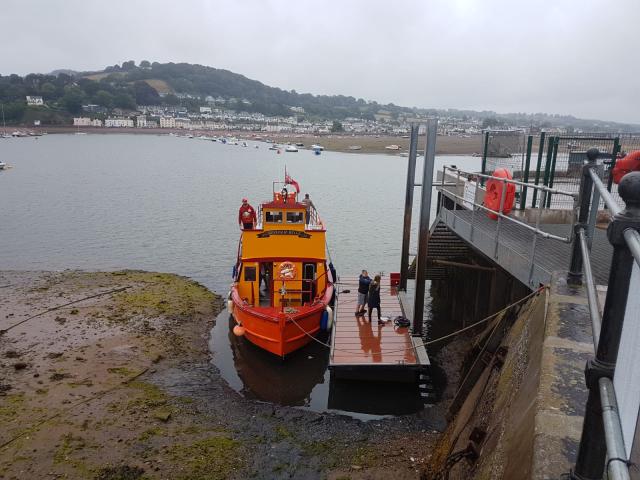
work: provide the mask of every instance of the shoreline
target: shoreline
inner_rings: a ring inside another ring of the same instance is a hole
[[[236,137],[241,140],[261,141],[267,145],[266,139],[270,139],[279,144],[294,143],[303,143],[305,149],[312,144],[321,144],[325,150],[345,153],[384,154],[396,156],[403,152],[408,152],[409,144],[409,138],[404,138],[400,136],[350,135],[329,134],[325,135],[299,134],[288,134],[264,132],[249,132],[241,130],[195,130],[156,128],[121,128],[89,127],[57,126],[42,126],[38,127],[8,127],[7,131],[15,130],[39,133],[56,134],[72,134],[76,133],[99,134],[167,135],[172,134],[179,135]],[[482,150],[482,135],[474,135],[469,137],[447,136],[437,136],[436,155],[468,155],[479,154]],[[423,152],[425,144],[425,135],[420,135],[418,145],[418,150]],[[391,150],[384,148],[390,145],[398,145],[400,150]],[[361,146],[359,150],[349,149],[353,146]]]
[[[322,413],[248,399],[233,391],[211,363],[208,334],[225,305],[223,299],[190,279],[172,274],[140,271],[90,272],[69,270],[62,272],[0,271],[0,282],[4,294],[0,304],[0,327],[3,331],[0,355],[5,374],[0,383],[0,476],[4,478],[42,478],[52,475],[71,479],[168,478],[196,480],[238,478],[395,478],[399,480],[418,480],[440,435],[434,422],[434,407],[419,413],[365,422],[335,413]]]

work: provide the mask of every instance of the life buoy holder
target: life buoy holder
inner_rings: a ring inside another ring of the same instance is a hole
[[[289,261],[285,261],[280,264],[278,268],[278,276],[280,280],[294,280],[297,275],[297,270],[295,264]]]
[[[640,171],[640,150],[636,151],[633,151],[622,158],[617,160],[615,165],[611,172],[613,179],[614,183],[618,184],[626,174],[635,171]]]
[[[486,184],[486,191],[483,204],[487,208],[497,212],[499,211],[504,187],[506,187],[503,206],[501,212],[508,215],[512,210],[515,198],[515,184],[503,182],[495,178],[490,178]],[[512,174],[508,169],[500,168],[493,172],[493,177],[503,178],[508,180],[512,180]],[[497,220],[498,214],[491,212],[487,212],[490,219]]]

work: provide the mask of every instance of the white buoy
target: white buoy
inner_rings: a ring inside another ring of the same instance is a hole
[[[333,323],[333,316],[334,314],[332,309],[330,306],[326,306],[326,310],[328,315],[327,322],[327,331],[332,329]]]
[[[227,306],[227,310],[229,314],[232,314],[233,312],[233,302],[231,298],[231,293],[230,291],[228,295]]]

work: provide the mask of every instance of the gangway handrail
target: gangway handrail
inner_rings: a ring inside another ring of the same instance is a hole
[[[588,171],[595,188],[597,189],[604,202],[606,206],[610,211],[612,215],[616,215],[620,213],[622,209],[604,185],[601,180],[598,174],[594,170],[593,168],[588,168]]]
[[[594,148],[587,152],[588,161],[583,167],[580,189],[581,206],[576,232],[579,243],[574,246],[569,281],[576,284],[582,283],[582,276],[576,274],[575,267],[580,265],[586,285],[589,313],[592,325],[595,358],[587,362],[585,374],[589,395],[585,409],[583,429],[573,478],[597,478],[606,468],[607,478],[614,480],[630,480],[629,465],[616,394],[614,379],[624,325],[627,318],[628,298],[632,294],[632,274],[628,266],[629,256],[622,252],[628,251],[640,269],[640,219],[638,215],[637,206],[640,201],[640,173],[627,174],[620,183],[626,182],[625,188],[619,190],[625,202],[624,209],[616,202],[604,185],[595,168],[599,152]],[[587,238],[594,227],[587,220],[593,218],[593,211],[598,209],[601,196],[612,215],[609,236],[614,249],[610,270],[610,278],[604,310],[601,315],[590,259],[590,248]],[[608,459],[605,466],[603,448]]]
[[[532,226],[527,223],[510,216],[503,213],[504,205],[501,205],[500,210],[494,210],[478,202],[466,199],[446,189],[446,195],[461,201],[465,204],[470,204],[480,209],[491,213],[499,217],[507,220],[533,232],[545,238],[560,241],[566,243],[572,243],[574,235],[573,235],[575,220],[575,215],[573,215],[573,221],[571,225],[570,234],[566,237],[553,234],[544,231],[537,226]],[[563,194],[571,197],[577,199],[577,194],[569,192],[565,192],[547,187],[539,188],[547,194]],[[443,180],[447,170],[465,174],[473,175],[475,174],[444,165],[443,168]],[[503,178],[487,175],[482,175],[483,177],[496,180],[505,183],[522,183]],[[504,199],[502,199],[500,204],[504,204]],[[506,190],[503,187],[503,192]]]
[[[577,198],[580,193],[574,192],[569,192],[565,191],[542,185],[538,185],[506,178],[485,174],[475,172],[471,172],[459,169],[456,167],[447,167],[445,164],[444,168],[461,174],[470,175],[487,179],[493,179],[525,187],[544,191],[550,194],[558,194]]]

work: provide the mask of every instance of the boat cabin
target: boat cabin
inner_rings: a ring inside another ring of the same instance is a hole
[[[239,261],[235,276],[240,297],[250,306],[284,310],[289,307],[294,308],[313,304],[325,290],[327,285],[327,273],[325,239],[326,229],[313,207],[308,208],[304,203],[298,201],[297,191],[288,192],[286,186],[279,188],[278,182],[274,182],[273,200],[261,204],[257,211],[257,224],[254,229],[242,231],[238,255]]]

